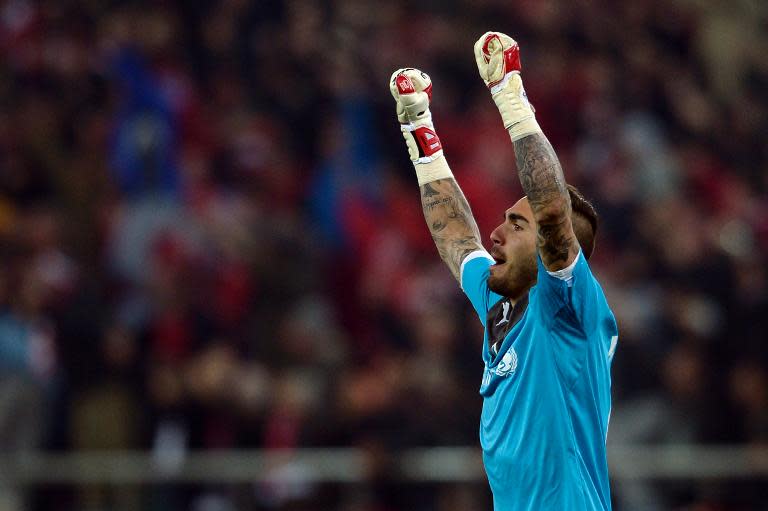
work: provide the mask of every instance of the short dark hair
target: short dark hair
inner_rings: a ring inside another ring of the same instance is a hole
[[[598,216],[594,207],[581,193],[575,186],[567,183],[567,188],[569,193],[571,204],[573,229],[580,246],[586,258],[589,259],[594,250],[598,221]]]

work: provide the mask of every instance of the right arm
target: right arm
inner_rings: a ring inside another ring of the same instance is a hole
[[[478,250],[483,250],[479,229],[472,215],[470,207],[457,182],[452,178],[445,178],[423,184],[420,188],[423,212],[432,237],[436,245],[441,258],[446,264],[457,281],[461,282],[460,269],[463,259],[469,254]]]
[[[432,83],[428,75],[414,68],[404,68],[393,72],[389,84],[391,93],[396,102],[396,111],[403,135],[419,182],[424,216],[441,258],[448,266],[454,277],[461,284],[461,263],[467,255],[483,248],[478,227],[473,217],[468,203],[453,175],[443,154],[441,143],[435,131],[429,107],[432,93]]]

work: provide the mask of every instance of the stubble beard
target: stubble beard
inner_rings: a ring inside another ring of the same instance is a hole
[[[517,264],[513,261],[506,262],[503,266],[503,274],[499,275],[498,272],[501,268],[496,269],[497,275],[493,275],[489,276],[488,283],[489,288],[494,292],[504,297],[516,299],[536,283],[537,271],[535,257],[521,264]]]

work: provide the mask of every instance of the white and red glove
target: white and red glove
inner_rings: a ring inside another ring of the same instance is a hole
[[[521,69],[519,47],[516,41],[505,34],[497,32],[486,32],[474,45],[475,58],[480,75],[489,89],[501,115],[505,127],[514,141],[529,135],[542,132],[535,118],[534,110],[528,101],[520,74]]]
[[[428,182],[453,176],[443,155],[443,149],[440,140],[435,131],[429,106],[431,101],[432,91],[432,83],[430,78],[426,73],[414,68],[402,68],[393,73],[390,80],[390,91],[396,102],[396,110],[400,128],[407,145],[410,158],[415,167],[418,180],[420,186]]]

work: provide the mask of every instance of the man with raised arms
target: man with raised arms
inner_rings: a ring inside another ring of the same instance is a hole
[[[441,256],[471,302],[485,328],[482,356],[484,367],[480,392],[483,398],[480,433],[484,464],[494,499],[495,511],[585,510],[609,510],[611,506],[605,443],[610,413],[610,368],[618,337],[616,322],[604,295],[587,262],[594,248],[597,215],[591,204],[573,187],[566,183],[558,158],[537,122],[523,88],[518,44],[504,33],[488,32],[476,42],[474,49],[478,69],[496,105],[514,146],[518,175],[525,195],[503,213],[503,221],[490,235],[490,250],[486,251],[469,206],[448,165],[431,117],[432,82],[427,74],[412,68],[397,69],[391,77],[390,90],[397,104],[397,117],[418,177],[425,220]]]

